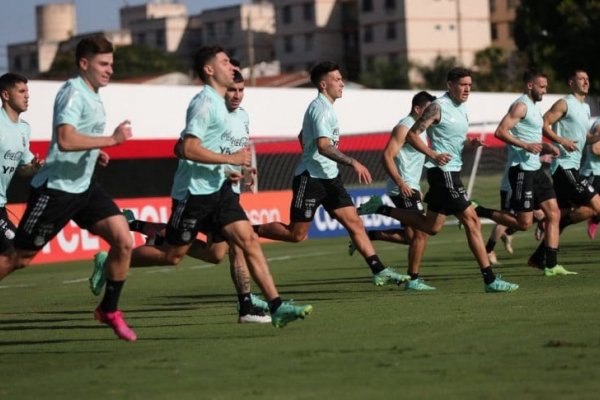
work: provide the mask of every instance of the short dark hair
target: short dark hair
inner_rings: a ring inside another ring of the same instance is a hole
[[[81,58],[87,58],[94,55],[99,54],[113,53],[114,49],[112,43],[105,37],[101,35],[92,35],[94,36],[83,37],[78,43],[76,48],[75,57],[76,65],[79,66],[79,62]]]
[[[323,61],[314,66],[311,71],[310,76],[311,81],[318,89],[319,83],[326,74],[333,71],[340,70],[340,66],[336,63],[332,61]]]
[[[0,76],[0,91],[8,90],[16,86],[17,83],[27,83],[28,79],[24,76],[16,73],[9,72]]]
[[[234,83],[241,83],[245,81],[243,76],[238,70],[234,70],[233,79]]]
[[[241,68],[241,64],[239,60],[232,58],[230,58],[230,62],[233,66],[237,68]]]
[[[583,72],[587,74],[587,72],[585,69],[581,68],[575,68],[575,70],[574,68],[570,74],[569,73],[568,80],[574,80],[578,72]]]
[[[206,83],[207,77],[204,71],[204,66],[215,57],[218,53],[225,52],[221,46],[202,46],[197,52],[194,59],[194,70],[200,79]]]
[[[524,71],[522,79],[524,84],[526,84],[533,81],[534,80],[539,77],[547,78],[547,75],[545,74],[540,70],[534,67],[530,67]]]
[[[413,96],[412,101],[411,107],[414,108],[415,106],[424,107],[426,103],[431,102],[432,102],[437,98],[426,91],[422,91],[420,92],[419,92]]]
[[[463,67],[453,67],[447,74],[447,82],[451,82],[454,83],[458,82],[461,78],[468,77],[472,76],[472,72],[468,69]]]

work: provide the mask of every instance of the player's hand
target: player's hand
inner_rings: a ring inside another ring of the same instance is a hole
[[[105,152],[101,150],[100,149],[99,154],[97,159],[97,163],[100,167],[104,167],[108,166],[110,159],[109,155]]]
[[[244,182],[244,186],[245,186],[250,189],[254,186],[256,178],[257,173],[257,169],[253,167],[246,167],[248,168],[243,168]]]
[[[566,151],[571,152],[578,150],[577,143],[577,141],[572,141],[568,139],[564,138],[561,138],[560,142],[558,142]]]
[[[549,143],[545,143],[542,145],[542,149],[541,154],[543,155],[547,154],[553,157],[558,157],[560,154],[560,149],[556,146],[553,145]]]
[[[371,174],[370,173],[366,167],[356,160],[354,158],[352,161],[352,166],[358,177],[359,183],[371,184],[372,180]]]
[[[234,183],[235,184],[239,183],[243,178],[243,174],[241,172],[234,170],[226,170],[226,172],[225,172],[230,182]]]
[[[399,187],[401,195],[405,197],[411,197],[413,192],[412,188],[407,184],[404,181]]]
[[[446,165],[452,158],[452,156],[450,154],[446,153],[437,153],[434,158],[433,158],[436,163],[441,166]]]
[[[183,148],[183,140],[180,138],[176,143],[173,149],[173,151],[176,157],[180,159],[184,159]]]
[[[542,152],[543,147],[542,143],[528,143],[524,146],[524,150],[526,150],[526,151],[534,154],[538,154]]]
[[[235,165],[239,165],[248,167],[251,166],[251,153],[249,149],[248,148],[244,148],[230,155],[231,161],[228,163]]]
[[[39,154],[35,153],[34,157],[31,162],[31,166],[33,173],[37,173],[43,166],[45,164],[45,160],[43,159],[39,159]]]
[[[120,144],[132,137],[132,132],[131,123],[129,120],[125,120],[117,126],[112,136],[116,143],[116,144]]]
[[[479,147],[486,147],[485,144],[484,140],[480,138],[473,138],[469,140],[469,142],[470,146],[475,149]]]

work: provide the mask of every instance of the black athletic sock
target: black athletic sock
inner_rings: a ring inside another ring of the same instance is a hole
[[[509,227],[505,230],[504,235],[508,236],[512,236],[516,231],[517,230],[511,227]]]
[[[542,241],[538,246],[534,252],[530,257],[528,262],[532,263],[537,266],[543,266],[545,262],[546,248],[546,247],[543,241]]]
[[[252,306],[251,293],[244,293],[242,294],[238,294],[239,310],[239,315],[245,315],[249,314],[252,308]]]
[[[489,253],[493,251],[494,251],[495,245],[496,245],[496,241],[492,238],[490,238],[487,243],[486,246],[486,252]]]
[[[386,205],[382,205],[376,210],[376,214],[380,214],[386,216],[390,216],[392,211],[395,208]]]
[[[486,268],[482,268],[481,271],[483,278],[485,284],[490,284],[494,281],[496,277],[493,271],[491,266],[490,266]]]
[[[546,247],[545,250],[546,260],[546,264],[544,265],[548,268],[552,268],[557,265],[557,256],[558,250],[559,249],[555,248]]]
[[[568,226],[572,224],[572,221],[569,215],[566,215],[566,216],[560,219],[559,226],[559,232],[561,232]]]
[[[415,280],[419,278],[419,273],[411,273],[409,270],[408,275],[410,276],[411,280]]]
[[[272,315],[280,306],[281,306],[282,302],[281,298],[279,297],[277,297],[269,301],[268,302],[269,310]]]
[[[365,259],[367,263],[373,274],[376,274],[380,272],[386,268],[380,260],[377,255],[372,255],[374,256],[366,257]]]
[[[252,225],[252,228],[256,235],[260,236],[259,231],[261,225],[260,224],[258,225]]]
[[[128,223],[129,225],[129,229],[132,231],[143,233],[147,223],[148,222],[135,219]]]
[[[598,215],[596,215],[592,217],[592,221],[595,223],[600,223],[600,214]]]
[[[367,236],[368,236],[370,240],[378,240],[377,233],[379,231],[367,231]]]
[[[492,209],[487,208],[480,205],[478,205],[475,209],[477,216],[481,218],[491,218],[494,210]]]
[[[114,281],[107,279],[106,284],[105,293],[102,301],[100,304],[100,309],[105,312],[115,312],[118,308],[118,303],[123,286],[126,281]]]

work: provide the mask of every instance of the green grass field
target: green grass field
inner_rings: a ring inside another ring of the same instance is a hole
[[[312,240],[298,244],[271,244],[264,246],[282,296],[315,306],[307,320],[295,322],[280,330],[269,326],[237,325],[236,300],[226,264],[212,266],[188,258],[178,268],[149,268],[132,270],[120,303],[139,338],[134,344],[118,340],[110,329],[93,321],[92,312],[100,299],[91,295],[86,284],[91,262],[34,267],[17,272],[0,283],[0,400],[68,399],[392,399],[595,399],[600,388],[600,343],[598,242],[587,239],[584,223],[567,229],[562,239],[559,261],[580,275],[548,278],[524,265],[536,243],[531,232],[516,234],[512,258],[500,247],[496,250],[503,265],[494,269],[506,279],[521,284],[519,291],[507,294],[487,294],[463,233],[451,225],[431,240],[423,261],[422,276],[439,290],[427,293],[405,292],[402,287],[373,287],[368,270],[359,256],[347,256],[347,238]],[[404,271],[407,250],[404,246],[375,242],[382,260]],[[497,179],[481,179],[473,196],[486,204],[497,204]],[[492,226],[486,225],[483,233],[487,236]]]

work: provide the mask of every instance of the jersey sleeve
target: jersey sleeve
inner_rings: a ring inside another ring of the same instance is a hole
[[[77,127],[81,119],[83,107],[83,96],[81,92],[74,88],[70,88],[69,90],[61,91],[56,99],[54,110],[55,110],[55,117],[54,119],[55,127],[65,124],[71,125]]]
[[[311,118],[312,132],[314,132],[314,140],[323,137],[335,139],[335,134],[334,130],[331,126],[330,122],[331,116],[329,110],[322,107],[315,107],[310,114]]]
[[[192,101],[188,107],[186,119],[186,126],[181,136],[191,135],[203,139],[209,128],[212,118],[212,105],[209,99],[205,97],[199,97],[196,101]]]

